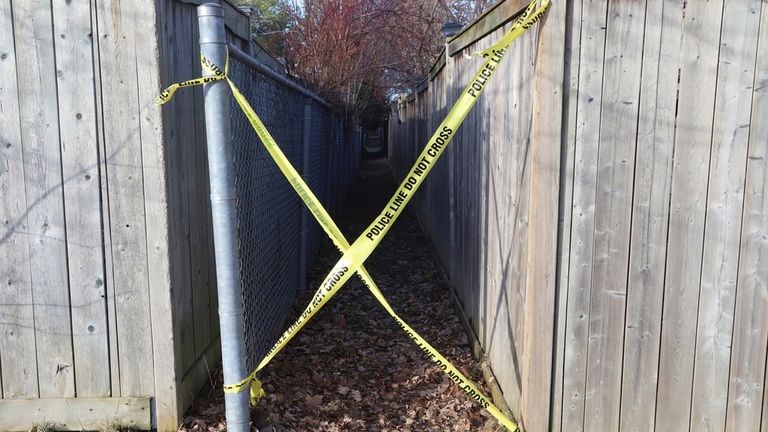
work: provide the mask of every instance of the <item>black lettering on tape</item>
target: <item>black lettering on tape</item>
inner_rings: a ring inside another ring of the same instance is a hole
[[[417,183],[417,179],[415,177],[411,176],[409,176],[406,182],[403,186],[405,189],[409,191],[413,189],[413,186]]]

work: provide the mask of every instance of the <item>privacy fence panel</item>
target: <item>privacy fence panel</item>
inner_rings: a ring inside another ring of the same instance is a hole
[[[199,87],[181,89],[168,104],[159,107],[154,103],[162,87],[201,75],[196,6],[205,0],[67,1],[0,1],[0,185],[0,430],[24,430],[50,422],[61,428],[94,430],[113,424],[128,428],[173,430],[220,357],[220,349],[202,93]],[[273,306],[253,323],[252,357],[257,357],[274,338],[300,285],[299,275],[323,237],[311,217],[301,226],[301,207],[257,142],[244,119],[238,119],[239,187],[253,199],[246,206],[241,199],[243,247],[252,251],[243,264],[247,298]],[[291,92],[233,60],[234,73],[288,155],[322,199],[338,208],[357,168],[361,138],[352,121],[345,121],[323,104]],[[250,18],[228,1],[223,1],[228,41],[279,72],[281,64],[250,44]],[[308,172],[303,174],[304,104],[311,104]],[[299,238],[305,233],[309,245],[302,257]]]
[[[462,127],[446,159],[439,163],[430,180],[449,185],[450,235],[436,226],[437,214],[415,206],[485,349],[510,405],[529,427],[548,411],[530,409],[525,383],[531,368],[545,371],[552,381],[538,391],[547,392],[551,410],[543,420],[553,430],[702,430],[721,431],[768,430],[765,378],[768,335],[768,214],[766,210],[768,133],[765,120],[768,110],[768,4],[761,0],[690,2],[672,0],[660,2],[573,2],[554,4],[538,32],[519,38],[496,77]],[[502,5],[447,42],[446,64],[431,80],[433,128],[444,114],[436,92],[447,93],[449,105],[477,63],[465,54],[500,38],[500,31],[484,36],[491,16],[501,14]],[[389,121],[393,170],[400,175],[412,159],[400,157],[418,136],[405,131],[418,120],[420,99],[405,96]],[[479,36],[472,48],[450,55],[468,33]],[[530,364],[535,349],[550,352],[549,364]],[[440,187],[428,190],[428,210],[443,200]],[[551,254],[542,253],[541,237],[556,235]],[[539,179],[554,174],[560,181],[550,189],[541,189]],[[538,321],[550,322],[552,333],[528,331]],[[542,108],[557,99],[562,117]],[[552,272],[541,271],[545,262],[556,263]],[[565,69],[552,69],[554,56]],[[442,90],[444,79],[454,90]],[[554,192],[558,205],[549,207]]]
[[[766,213],[760,213],[766,185],[761,156],[768,144],[763,118],[768,7],[762,1],[669,2],[629,3],[598,2],[574,5],[571,22],[573,59],[569,92],[569,117],[576,119],[566,138],[567,151],[572,154],[572,196],[565,196],[564,211],[572,211],[563,236],[570,236],[569,263],[563,265],[561,295],[567,297],[564,328],[563,388],[560,420],[563,430],[759,430],[764,422],[766,340],[768,336],[765,253]]]
[[[534,83],[536,32],[528,32],[515,42],[497,73],[426,180],[412,205],[425,232],[450,279],[466,315],[486,352],[511,408],[519,419],[521,413],[522,377],[525,337],[533,337],[525,327],[525,302],[528,231],[528,202],[530,198],[530,136],[532,132],[533,98],[531,89]],[[390,158],[394,173],[400,179],[405,173],[484,61],[476,52],[489,47],[500,39],[512,25],[511,18],[523,7],[522,2],[502,2],[494,10],[451,41],[434,67],[427,85],[413,94],[401,97],[390,118]]]
[[[124,4],[108,0],[96,2],[3,2],[0,6],[0,68],[5,78],[0,86],[0,273],[3,288],[0,292],[0,430],[30,429],[33,423],[53,422],[67,427],[95,428],[110,421],[93,413],[109,413],[110,418],[127,426],[149,428],[156,419],[174,417],[177,406],[174,343],[170,314],[170,300],[167,195],[161,113],[153,104],[160,84],[158,42],[154,30],[158,13],[153,2],[139,1]]]

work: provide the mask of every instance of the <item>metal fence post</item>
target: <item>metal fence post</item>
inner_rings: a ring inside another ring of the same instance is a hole
[[[309,235],[308,208],[302,204],[301,217],[300,270],[300,288],[302,292],[307,289],[307,277],[309,256],[308,245]],[[311,104],[308,100],[304,106],[303,139],[302,170],[301,174],[307,183],[310,181],[309,170],[310,164],[309,162],[310,156],[312,116],[312,108]]]
[[[204,85],[206,133],[210,182],[212,215],[222,351],[223,376],[225,384],[239,383],[246,376],[244,342],[243,308],[239,272],[239,253],[237,239],[235,196],[233,164],[233,152],[230,129],[229,102],[229,92],[227,82],[218,81]],[[203,55],[223,69],[226,59],[226,45],[223,7],[214,3],[207,3],[198,7],[200,50]],[[249,405],[249,391],[237,393],[225,393],[227,430],[231,432],[247,432],[250,428]]]

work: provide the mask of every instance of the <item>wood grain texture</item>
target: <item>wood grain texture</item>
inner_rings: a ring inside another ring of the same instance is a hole
[[[111,233],[109,229],[110,224],[109,205],[102,205],[102,220],[101,231],[105,252],[104,257],[104,269],[105,277],[104,281],[107,299],[106,303],[108,322],[109,340],[114,342],[109,344],[109,353],[110,359],[118,359],[117,337],[117,321],[113,319],[116,315],[115,306],[115,289],[111,250],[112,246]],[[104,90],[104,82],[100,65],[98,65],[101,39],[95,36],[92,47],[93,51],[94,65],[99,67],[93,67],[95,92],[99,96],[95,98],[95,108],[97,112],[95,123],[97,139],[99,146],[99,166],[100,198],[103,203],[108,201],[109,192],[107,170],[107,158],[104,118],[101,114],[103,110],[103,101],[101,95]],[[119,362],[115,360],[110,362],[111,395],[120,395]],[[99,26],[96,0],[90,0],[92,34],[100,34],[98,30]]]
[[[659,367],[656,424],[656,430],[680,430],[689,428],[690,409],[695,347],[696,313],[699,296],[708,176],[710,159],[712,122],[716,83],[722,7],[722,1],[688,2],[685,11],[677,122],[671,192],[670,217]]]
[[[154,409],[157,431],[175,431],[187,405],[179,405],[179,360],[174,351],[176,337],[173,326],[177,312],[173,309],[172,298],[174,293],[171,276],[171,265],[170,256],[173,252],[169,247],[169,210],[167,169],[169,154],[166,110],[159,110],[154,105],[157,89],[169,82],[163,74],[167,54],[162,36],[164,32],[162,27],[142,44],[143,49],[137,51],[137,62],[147,67],[139,69],[138,100],[142,146],[147,245],[148,269],[152,348],[152,364],[155,369],[146,372],[154,381]],[[141,1],[142,7],[136,10],[137,29],[154,23],[167,23],[166,14],[167,10],[162,4],[154,8],[152,1]]]
[[[74,369],[78,397],[107,397],[111,395],[110,369],[105,279],[103,261],[104,252],[101,235],[101,211],[98,145],[95,126],[96,122],[91,19],[90,3],[67,3],[55,2],[53,10],[53,23],[57,53],[66,54],[57,56],[57,83],[61,144],[61,163],[64,179],[63,195],[66,207],[67,249],[69,272],[69,295],[71,303],[72,335],[75,362]]]
[[[101,430],[115,426],[139,430],[147,430],[151,428],[150,409],[150,398],[58,398],[56,399],[7,400],[0,401],[0,429],[6,431],[27,431],[36,426],[49,425],[56,430],[74,431],[91,430]],[[26,413],[22,417],[19,413]]]
[[[754,80],[750,86],[752,91],[751,127],[749,128],[745,188],[737,284],[725,431],[757,430],[761,427],[766,431],[766,412],[760,408],[766,404],[765,377],[768,335],[768,124],[764,121],[768,116],[768,7],[763,1],[760,13],[760,30]]]
[[[18,73],[18,88],[24,164],[24,182],[26,190],[26,204],[25,215],[29,240],[29,266],[32,294],[26,301],[34,308],[34,338],[26,342],[36,347],[37,361],[22,356],[16,359],[24,362],[14,380],[24,381],[33,386],[17,396],[38,397],[38,379],[41,396],[72,396],[75,391],[74,385],[68,277],[66,224],[64,212],[63,184],[66,180],[62,176],[56,73],[57,69],[51,23],[51,4],[44,1],[13,2],[13,15]]]
[[[100,63],[104,79],[103,104],[105,128],[106,165],[109,188],[110,229],[115,290],[115,303],[120,371],[120,396],[138,396],[151,395],[154,390],[149,298],[146,217],[145,206],[136,203],[143,203],[145,190],[142,163],[141,108],[145,105],[136,99],[139,94],[137,52],[140,33],[153,26],[153,22],[139,21],[139,17],[146,17],[142,10],[155,7],[151,1],[123,2],[109,0],[98,3]]]
[[[532,110],[532,93],[524,90],[533,82],[532,60],[534,56],[535,38],[527,37],[518,40],[507,56],[500,72],[509,79],[495,80],[485,95],[489,101],[489,108],[485,114],[489,120],[489,135],[486,161],[488,173],[487,188],[487,239],[481,246],[487,250],[487,265],[482,266],[488,293],[482,300],[484,304],[483,316],[487,326],[484,346],[491,364],[504,364],[508,366],[495,369],[496,378],[505,390],[505,396],[516,417],[520,418],[522,386],[521,377],[522,356],[524,288],[520,275],[525,273],[526,250],[519,240],[524,237],[523,225],[516,223],[520,218],[520,204],[529,189],[523,180],[527,167],[527,155],[530,149],[530,121]],[[498,40],[512,24],[508,24],[498,31],[490,41]],[[435,214],[436,220],[442,217]]]
[[[474,322],[508,399],[528,430],[722,430],[755,430],[766,427],[766,354],[768,347],[768,304],[765,293],[766,185],[765,163],[768,129],[760,119],[766,118],[766,2],[683,1],[617,2],[583,0],[566,5],[568,39],[560,58],[567,61],[559,76],[568,88],[560,101],[566,105],[560,120],[562,145],[557,172],[561,192],[556,199],[533,186],[543,179],[537,152],[525,156],[523,183],[531,186],[518,189],[513,180],[522,161],[514,130],[525,133],[526,114],[507,116],[521,100],[511,83],[526,79],[516,70],[508,74],[467,119],[448,152],[449,207],[451,220],[450,254],[438,252],[464,305]],[[414,128],[423,116],[435,122],[439,97],[433,93],[428,113],[414,96],[401,111],[403,123],[391,122],[393,169],[400,172],[411,163],[414,151]],[[427,90],[455,97],[473,69],[466,54],[486,44],[482,40],[449,57]],[[537,387],[551,396],[548,423],[539,426],[527,398],[526,381],[536,374],[549,375],[552,383]],[[528,261],[513,283],[525,287],[520,293],[505,291],[500,270],[502,261],[513,274],[516,262],[505,262],[505,253]],[[555,263],[556,291],[535,291],[536,269]],[[429,186],[426,211],[420,206],[419,217],[433,219],[440,191]],[[555,201],[559,207],[559,225],[541,223],[537,214]],[[546,239],[557,232],[556,259],[544,260]],[[435,246],[441,243],[434,219],[423,224]],[[539,349],[554,362],[552,369],[531,360]],[[537,75],[548,73],[538,66],[550,52],[539,47],[535,55]],[[524,359],[520,386],[513,380],[518,356]],[[544,313],[532,313],[545,296],[552,295]],[[493,321],[502,315],[510,327],[500,331]],[[479,153],[469,150],[474,141],[487,146]],[[533,119],[546,118],[545,110],[534,109]],[[497,198],[520,201],[516,206]]]
[[[584,429],[588,431],[618,430],[621,392],[621,368],[622,364],[627,276],[629,254],[635,158],[645,14],[645,4],[641,2],[609,2],[600,124],[594,228],[594,245],[590,302],[585,415]]]
[[[194,300],[190,252],[190,222],[191,202],[190,189],[192,181],[190,169],[193,163],[190,148],[194,146],[195,130],[186,120],[194,118],[193,91],[184,91],[179,93],[166,109],[173,110],[177,123],[173,139],[169,144],[169,153],[181,156],[168,160],[170,240],[171,244],[171,267],[174,290],[173,298],[176,323],[175,332],[179,346],[180,372],[182,376],[195,361],[195,340],[193,314],[194,310]],[[197,25],[195,8],[180,4],[172,18],[173,29],[176,34],[176,49],[168,54],[173,56],[174,62],[172,82],[182,81],[188,77],[200,75],[198,61],[190,56],[197,42],[191,39],[193,24]]]
[[[128,395],[157,396],[158,419],[170,419],[161,429],[175,430],[179,413],[174,341],[169,254],[177,253],[169,248],[167,172],[163,111],[153,105],[158,89],[169,82],[158,75],[164,66],[155,27],[168,24],[157,14],[169,8],[147,0],[132,3],[95,1],[73,2],[0,1],[0,71],[7,78],[0,87],[0,276],[4,288],[0,293],[0,394],[4,399],[94,397]],[[215,319],[197,323],[200,340],[189,343],[191,365],[215,337]],[[211,317],[212,302],[208,276],[202,275],[196,286],[200,316]],[[187,6],[185,50],[196,51],[194,6]],[[196,248],[196,263],[207,269],[212,260],[203,233]],[[185,218],[194,210],[198,226],[208,226],[204,207],[186,201]],[[186,153],[186,179],[196,179],[199,162],[194,154]],[[190,59],[184,78],[199,72],[196,60]],[[183,187],[191,196],[199,185],[185,182]],[[194,118],[194,108],[188,108],[183,115]],[[188,315],[186,321],[192,329],[196,322]],[[189,248],[183,258],[192,261]],[[181,237],[190,239],[189,227]]]
[[[566,14],[565,7],[551,8],[538,25],[536,71],[533,93],[533,110],[531,136],[530,195],[528,248],[526,272],[524,360],[522,370],[523,395],[522,400],[522,420],[527,430],[542,431],[548,429],[550,412],[550,393],[554,340],[554,319],[556,280],[556,263],[560,162],[562,143],[563,84]]]
[[[550,431],[555,432],[562,431],[563,395],[563,385],[566,374],[565,359],[566,339],[565,335],[568,299],[570,261],[571,257],[571,227],[573,215],[573,201],[575,154],[580,59],[582,2],[569,2],[566,6],[566,28],[564,61],[565,65],[564,76],[563,101],[564,107],[562,132],[564,141],[561,157],[560,200],[559,204],[557,265],[556,324],[552,394],[552,412],[550,416]]]
[[[567,431],[583,430],[587,370],[588,338],[594,240],[595,206],[597,183],[598,149],[600,126],[600,109],[602,97],[602,85],[607,4],[601,1],[588,1],[583,3],[580,33],[581,39],[579,62],[578,89],[574,138],[574,164],[570,251],[565,335],[564,368],[567,372],[563,377],[562,398],[562,430]]]
[[[20,118],[19,89],[17,82],[17,65],[12,22],[13,17],[10,1],[1,1],[0,6],[0,72],[6,79],[0,87],[0,197],[0,247],[0,311],[0,347],[0,395],[5,398],[37,397],[37,378],[33,307],[27,220],[27,203],[25,185],[25,166]]]
[[[639,116],[637,134],[637,152],[634,170],[635,174],[628,279],[625,333],[623,356],[620,431],[640,431],[653,430],[657,381],[658,352],[661,322],[667,234],[669,215],[669,194],[674,138],[675,116],[683,9],[683,0],[647,3]]]
[[[724,4],[713,128],[703,254],[692,396],[691,429],[703,431],[721,431],[725,425],[728,390],[728,371],[730,366],[735,298],[740,246],[742,210],[744,201],[745,163],[748,144],[757,35],[759,22],[760,0],[738,3],[728,2]],[[757,430],[757,422],[753,422],[751,427],[742,430]]]

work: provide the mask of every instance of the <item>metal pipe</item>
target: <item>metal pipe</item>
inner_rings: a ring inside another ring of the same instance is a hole
[[[309,256],[308,245],[308,239],[310,230],[308,216],[308,208],[302,205],[301,218],[300,259],[300,290],[303,292],[307,287],[307,277]],[[309,182],[309,178],[311,136],[312,114],[312,106],[308,101],[304,106],[303,141],[302,170],[301,174],[306,182]]]
[[[225,384],[238,383],[247,376],[245,364],[243,310],[239,271],[239,253],[236,228],[236,208],[233,165],[233,152],[230,129],[229,90],[225,81],[215,81],[204,86],[205,115],[213,229],[222,352],[223,375]],[[207,3],[197,7],[201,53],[217,65],[223,65],[226,58],[226,45],[223,7],[214,3]],[[248,432],[250,427],[249,394],[247,390],[239,393],[225,393],[225,410],[228,432]]]

